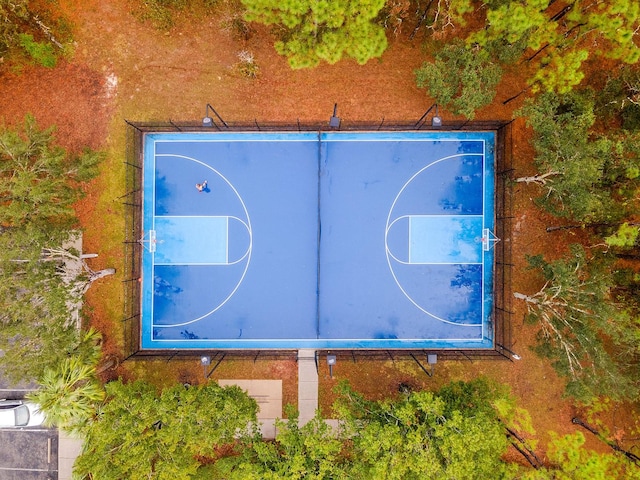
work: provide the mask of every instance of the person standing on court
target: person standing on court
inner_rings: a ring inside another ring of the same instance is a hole
[[[203,183],[196,183],[195,188],[201,193],[205,190],[206,190],[208,183],[206,179]]]

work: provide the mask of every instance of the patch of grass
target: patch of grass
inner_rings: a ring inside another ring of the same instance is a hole
[[[174,11],[177,9],[182,9],[186,4],[184,0],[144,0],[139,7],[134,9],[133,13],[141,22],[149,22],[155,28],[159,30],[170,30],[174,25]]]
[[[38,64],[48,68],[52,68],[56,66],[57,62],[57,57],[53,47],[51,44],[44,42],[39,42],[35,40],[31,34],[20,34],[18,37],[20,47],[24,49],[33,61]]]
[[[217,7],[221,2],[221,0],[203,0],[203,6],[208,9],[213,9]]]
[[[57,2],[44,2],[46,5],[31,5],[38,2],[20,2],[16,5],[5,1],[0,4],[0,64],[6,62],[14,71],[19,72],[22,66],[31,62],[50,68],[56,67],[58,58],[72,54],[72,28],[70,23],[62,13]]]
[[[106,355],[121,352],[123,344],[123,325],[121,321],[124,309],[122,275],[123,269],[124,215],[124,206],[120,199],[124,193],[125,166],[121,155],[125,150],[126,138],[124,128],[120,120],[114,120],[110,127],[110,136],[112,140],[106,153],[106,158],[100,166],[100,176],[90,184],[91,191],[97,194],[82,220],[86,249],[100,254],[95,264],[100,268],[116,267],[116,275],[97,282],[87,292],[84,314],[88,317],[88,322],[103,334],[103,350]]]
[[[155,28],[162,31],[170,30],[175,24],[175,16],[180,12],[185,12],[188,8],[194,15],[203,13],[209,14],[220,5],[221,0],[201,0],[197,1],[181,0],[143,0],[138,6],[134,8],[133,13],[141,22],[149,22]]]

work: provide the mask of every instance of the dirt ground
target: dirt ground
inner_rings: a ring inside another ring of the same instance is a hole
[[[413,72],[428,56],[419,39],[393,38],[383,57],[360,67],[351,59],[305,71],[292,71],[284,59],[275,53],[267,29],[257,28],[248,40],[237,40],[223,24],[228,15],[223,9],[214,16],[181,15],[175,27],[166,33],[136,19],[131,13],[129,0],[60,0],[74,26],[75,54],[55,68],[25,67],[20,73],[0,69],[0,114],[6,124],[17,124],[28,111],[34,114],[41,125],[56,125],[60,144],[76,152],[85,146],[106,150],[108,157],[103,166],[103,175],[86,188],[86,198],[77,205],[84,233],[85,250],[100,252],[92,267],[121,266],[123,231],[122,206],[119,197],[123,194],[124,120],[201,120],[206,103],[211,103],[224,118],[231,121],[253,120],[286,122],[328,120],[336,102],[343,121],[417,120],[434,101],[415,85]],[[333,399],[332,387],[339,379],[349,379],[354,387],[369,396],[379,398],[396,394],[400,382],[430,389],[449,381],[485,375],[510,385],[521,406],[530,412],[542,450],[551,430],[561,434],[574,431],[571,419],[576,410],[562,395],[564,385],[547,362],[541,361],[530,350],[536,331],[523,323],[524,307],[514,301],[513,348],[522,358],[516,361],[443,361],[437,364],[434,377],[427,377],[414,362],[402,361],[342,362],[335,367],[333,379],[320,367],[320,402],[326,414]],[[568,233],[545,233],[545,227],[552,221],[532,205],[536,186],[515,186],[515,216],[513,236],[514,290],[532,294],[540,285],[540,279],[525,269],[524,254],[544,252],[553,257],[565,247]],[[120,274],[96,283],[88,293],[86,312],[90,322],[104,333],[106,354],[121,357],[122,278]],[[297,403],[296,361],[232,361],[223,361],[213,378],[283,378],[285,402]],[[198,360],[162,362],[128,361],[109,375],[143,376],[161,384],[179,381],[199,382],[203,372]],[[503,105],[502,101],[523,90],[525,77],[517,67],[505,75],[494,104],[478,112],[477,119],[509,120],[523,99]],[[531,173],[532,153],[525,124],[519,119],[513,127],[516,175]],[[235,67],[240,50],[251,51],[260,70],[257,79],[244,78]],[[614,417],[610,425],[626,423],[630,435],[638,426]],[[601,449],[601,445],[587,434],[590,445]],[[441,112],[445,120],[453,118],[448,112]]]

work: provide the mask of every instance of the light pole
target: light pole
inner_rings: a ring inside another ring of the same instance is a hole
[[[442,119],[438,114],[438,106],[439,105],[435,104],[435,114],[432,119],[432,127],[437,128],[443,127],[442,126]]]
[[[336,355],[327,355],[327,359],[326,360],[329,367],[330,378],[333,378],[332,371],[333,366],[337,363],[337,360]]]
[[[212,112],[225,127],[229,128],[228,124],[224,121],[215,109],[207,102],[205,110],[205,115],[202,120],[202,127],[211,127],[216,126],[219,130],[219,128],[214,122],[213,117],[208,114]]]
[[[208,367],[211,363],[211,357],[209,356],[203,356],[200,358],[201,364],[203,367],[203,374],[206,380],[207,377],[206,372],[207,365]]]

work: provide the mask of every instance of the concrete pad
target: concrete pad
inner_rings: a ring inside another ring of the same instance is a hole
[[[80,439],[70,437],[64,431],[59,431],[58,438],[58,480],[71,480],[73,465],[76,459],[81,453],[83,445],[83,441]]]
[[[246,391],[251,398],[255,399],[259,406],[258,419],[269,419],[282,418],[282,380],[218,380],[219,385],[224,386],[235,385]]]

